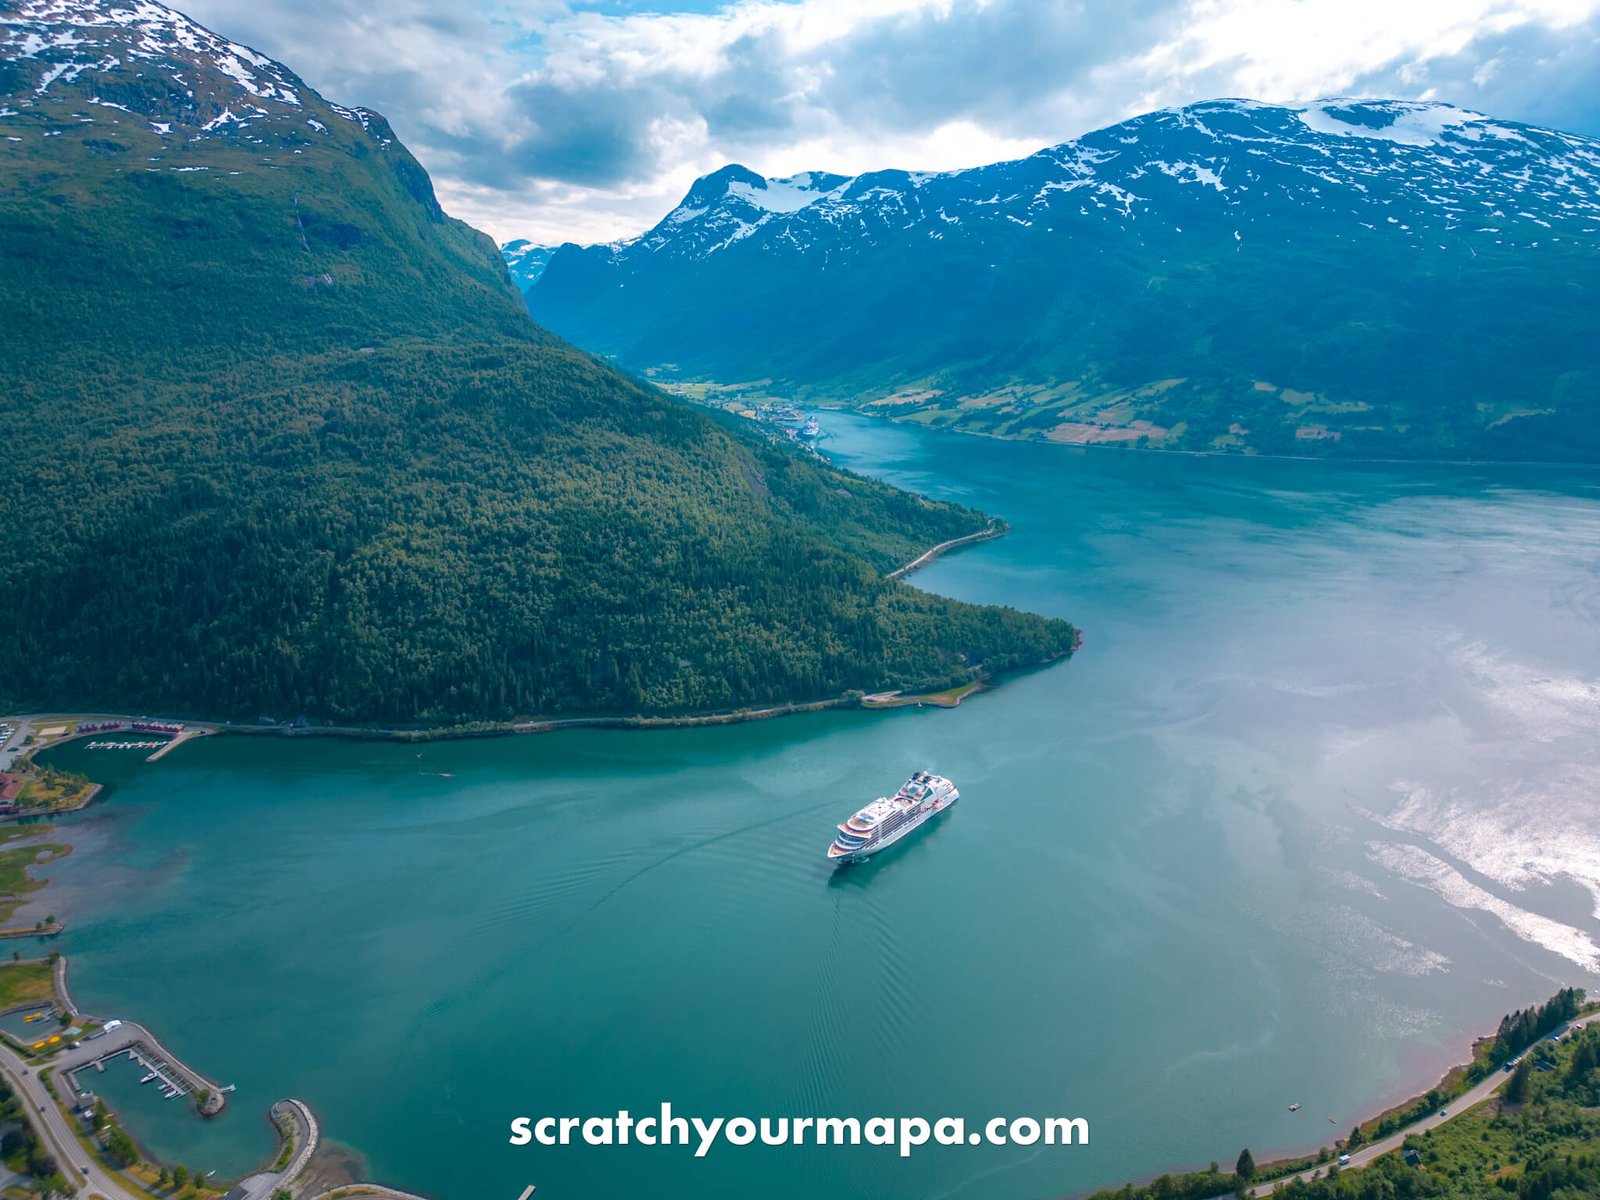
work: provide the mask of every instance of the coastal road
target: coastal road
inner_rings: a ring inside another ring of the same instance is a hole
[[[1509,1073],[1497,1069],[1494,1074],[1488,1077],[1467,1092],[1446,1103],[1444,1110],[1448,1115],[1434,1114],[1351,1154],[1351,1161],[1340,1170],[1360,1169],[1385,1154],[1399,1149],[1407,1136],[1432,1129],[1454,1119],[1491,1097],[1509,1078]],[[1248,1195],[1268,1197],[1278,1185],[1288,1183],[1291,1179],[1308,1180],[1326,1173],[1330,1164],[1323,1164],[1297,1175],[1281,1177],[1250,1189]],[[1600,1012],[1578,1018],[1554,1031],[1550,1036],[1564,1037],[1570,1031],[1580,1029],[1600,1018]]]
[[[108,1200],[148,1200],[147,1196],[101,1166],[77,1141],[69,1120],[49,1095],[34,1073],[9,1046],[0,1044],[0,1071],[13,1090],[23,1101],[25,1112],[44,1144],[57,1159],[63,1176],[69,1179],[72,1186],[86,1188],[90,1196],[100,1196]]]

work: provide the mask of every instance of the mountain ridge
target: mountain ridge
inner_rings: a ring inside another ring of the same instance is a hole
[[[878,171],[834,181],[785,211],[759,210],[708,175],[658,224],[634,239],[557,251],[527,299],[535,318],[626,365],[733,383],[751,380],[815,402],[871,403],[930,423],[1005,435],[1205,449],[1414,457],[1524,457],[1544,444],[1558,457],[1600,457],[1600,367],[1595,259],[1600,243],[1600,142],[1433,103],[1337,98],[1290,106],[1224,99],[1150,113],[1013,161],[942,173]],[[1406,365],[1420,355],[1438,355],[1442,368],[1431,382]],[[1576,447],[1561,433],[1581,417],[1585,432]],[[1527,378],[1492,359],[1524,358]]]
[[[330,104],[285,68],[149,0],[21,0],[0,9],[0,345],[7,364],[8,485],[0,496],[0,586],[17,601],[0,635],[0,703],[18,710],[139,711],[253,720],[262,715],[365,723],[442,725],[530,716],[702,712],[958,680],[1059,656],[1073,641],[1069,623],[935,597],[884,577],[927,546],[982,526],[984,517],[834,470],[630,380],[531,322],[491,240],[441,210],[427,174],[376,112]]]

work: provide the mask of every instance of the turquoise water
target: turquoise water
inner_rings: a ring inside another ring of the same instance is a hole
[[[51,870],[80,1004],[148,1022],[199,1069],[239,1090],[214,1124],[124,1088],[113,1096],[154,1149],[208,1170],[247,1171],[270,1151],[265,1107],[284,1094],[310,1101],[331,1137],[362,1149],[376,1178],[450,1200],[538,1198],[895,1196],[923,1200],[1055,1197],[1177,1167],[1320,1144],[1384,1102],[1429,1084],[1498,1014],[1600,970],[1600,688],[1600,477],[1587,473],[1194,459],[995,442],[829,414],[827,451],[841,463],[1006,516],[1013,534],[944,559],[915,577],[919,587],[1071,617],[1086,629],[1082,653],[950,710],[826,714],[702,731],[572,733],[425,746],[208,738],[153,764],[82,748],[57,755],[113,783],[105,802],[72,823],[77,853]],[[509,1147],[513,1117],[653,1111],[663,1102],[694,1115],[1085,1116],[1090,1146],[926,1149],[717,1147],[703,1160],[682,1149]],[[832,875],[822,859],[835,822],[923,765],[954,777],[963,801],[937,825],[868,866]]]

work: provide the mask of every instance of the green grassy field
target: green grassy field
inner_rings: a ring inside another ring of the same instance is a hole
[[[28,960],[21,962],[0,962],[0,1009],[30,1003],[37,1003],[43,1006],[54,1002],[53,968],[48,962]]]

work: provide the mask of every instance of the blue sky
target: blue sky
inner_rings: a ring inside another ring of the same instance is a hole
[[[1341,95],[1438,99],[1498,116],[1600,136],[1600,0],[1119,0],[753,0],[658,3],[626,0],[321,0],[310,16],[300,0],[174,0],[197,20],[282,60],[332,100],[380,109],[430,170],[446,207],[503,241],[518,236],[547,242],[603,240],[639,232],[668,211],[696,177],[734,160],[770,175],[816,169],[852,173],[885,167],[947,169],[1014,157],[1154,108],[1228,95],[1283,102]]]

